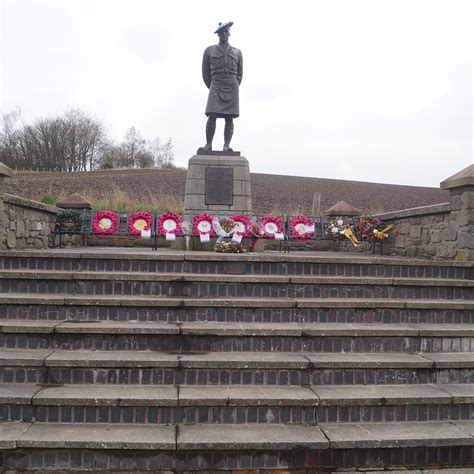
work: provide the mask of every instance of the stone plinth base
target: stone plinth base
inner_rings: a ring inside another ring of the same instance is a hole
[[[247,213],[252,212],[250,175],[248,159],[241,156],[205,155],[194,155],[189,161],[187,173],[184,206],[187,215],[203,212],[222,213]],[[223,180],[215,179],[222,175]]]

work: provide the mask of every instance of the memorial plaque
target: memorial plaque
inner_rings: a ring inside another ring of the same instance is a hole
[[[233,205],[233,168],[215,167],[206,167],[205,190],[205,201],[206,205]]]

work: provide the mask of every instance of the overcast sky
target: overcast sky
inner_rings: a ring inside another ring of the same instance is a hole
[[[235,1],[185,0],[1,0],[1,113],[20,107],[23,121],[60,114],[70,107],[77,107],[105,122],[109,135],[119,141],[130,126],[134,126],[147,138],[173,138],[177,165],[186,166],[188,160],[204,142],[206,91],[200,72],[204,48],[218,41],[214,31],[219,21],[234,21],[229,42],[243,52],[244,74],[240,92],[240,116],[236,121],[232,146],[248,158],[252,172],[270,173],[438,187],[439,182],[473,162],[473,34],[474,2],[467,0],[389,1],[243,0]],[[219,120],[213,148],[222,147],[223,122]]]

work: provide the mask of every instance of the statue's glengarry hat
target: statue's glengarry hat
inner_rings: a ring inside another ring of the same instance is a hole
[[[233,24],[234,23],[230,21],[230,22],[223,23],[219,23],[219,25],[215,32],[213,33],[217,34],[220,30],[227,28],[230,28]]]

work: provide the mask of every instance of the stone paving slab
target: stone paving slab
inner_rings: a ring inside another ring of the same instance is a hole
[[[438,353],[424,353],[422,354],[424,358],[434,361],[435,368],[474,368],[474,352],[454,352],[450,353],[444,352],[440,352]]]
[[[31,403],[33,396],[41,390],[41,386],[37,385],[27,384],[0,384],[0,404],[16,404],[27,405]]]
[[[420,336],[425,337],[435,337],[439,336],[446,337],[474,337],[474,325],[470,324],[432,324],[428,323],[426,324],[410,324],[410,326],[418,330]]]
[[[474,281],[465,279],[457,279],[435,278],[393,278],[391,284],[395,286],[401,285],[408,286],[425,286],[448,287],[474,287]]]
[[[387,405],[427,404],[449,404],[453,402],[452,397],[436,385],[430,384],[407,384],[405,385],[391,385],[387,386],[379,385],[375,385],[375,391],[383,397],[383,403]]]
[[[109,271],[111,272],[95,271],[75,271],[71,273],[71,279],[76,281],[89,280],[123,281],[143,281],[162,282],[183,281],[183,275],[179,273],[164,273],[142,272],[137,271],[135,272]]]
[[[180,386],[179,395],[179,405],[182,406],[314,406],[318,404],[318,399],[314,392],[309,388],[300,386],[257,386],[253,385],[247,386],[185,386]]]
[[[88,280],[122,281],[143,281],[162,282],[183,281],[183,275],[176,273],[163,273],[141,272],[121,272],[113,271],[109,272],[95,271],[94,272],[88,271],[76,271],[71,273],[70,279],[77,281]]]
[[[470,434],[473,438],[474,440],[474,420],[460,420],[455,422],[455,425],[464,431]]]
[[[152,425],[120,424],[106,425],[102,424],[58,423],[33,423],[27,430],[20,435],[16,445],[20,448],[34,448],[105,449],[139,449],[174,450],[176,446],[175,439],[175,427],[171,425]]]
[[[394,405],[417,404],[451,404],[453,401],[451,396],[436,385],[426,384],[413,384],[411,385],[392,385],[388,386],[378,385],[353,385],[313,386],[312,388],[320,400],[319,404],[322,406],[337,405],[343,405],[347,406],[356,405]]]
[[[372,298],[368,299],[346,298],[306,298],[302,299],[296,299],[297,307],[302,308],[324,308],[337,306],[339,308],[375,308],[400,309],[405,307],[406,300],[399,300],[391,298],[381,299],[374,299]]]
[[[338,385],[324,386],[312,386],[312,389],[319,399],[319,405],[324,406],[348,406],[361,405],[365,406],[382,404],[383,398],[377,391],[375,385],[360,386],[362,385]]]
[[[40,333],[44,334],[48,333],[52,333],[55,331],[55,327],[59,325],[62,321],[52,320],[23,320],[5,319],[0,321],[0,333]]]
[[[348,423],[324,424],[318,425],[330,441],[330,447],[334,449],[386,448],[399,447],[414,447],[423,446],[427,447],[444,446],[474,446],[474,439],[468,431],[455,424],[448,422],[391,422],[387,423]]]
[[[396,309],[402,309],[406,308],[417,309],[474,309],[474,300],[435,300],[396,299],[392,298],[378,299],[373,298],[367,299],[341,298],[308,298],[306,299],[296,299],[297,307],[304,308],[323,308],[327,307],[350,308],[373,308]]]
[[[186,322],[181,324],[181,331],[183,335],[211,335],[234,336],[291,336],[296,337],[302,335],[302,329],[300,324],[296,323],[226,323],[204,322],[196,322],[188,323]]]
[[[174,386],[164,385],[158,386],[136,385],[84,385],[78,384],[76,385],[68,385],[53,387],[45,387],[38,391],[33,398],[33,405],[57,405],[80,406],[177,406],[178,402],[178,389]]]
[[[140,306],[146,306],[175,307],[183,305],[183,300],[180,298],[176,298],[141,296],[110,296],[106,295],[84,296],[65,295],[64,304],[70,306],[75,306],[79,305],[88,306],[131,306],[135,307]]]
[[[8,292],[10,293],[0,293],[0,304],[12,304],[35,305],[59,305],[61,306],[65,304],[65,300],[64,296],[60,295],[50,294],[38,294],[16,293]]]
[[[440,384],[436,385],[439,389],[445,392],[452,397],[452,403],[474,403],[474,384]]]
[[[58,270],[47,270],[19,269],[0,269],[0,279],[36,279],[65,280],[72,279],[74,272],[70,271]]]
[[[474,300],[445,300],[441,299],[435,300],[422,300],[406,299],[405,302],[404,307],[408,309],[431,309],[440,310],[449,309],[454,310],[452,309],[470,310],[474,309]]]
[[[276,352],[213,352],[215,353],[193,354],[180,355],[180,366],[184,368],[252,368],[265,369],[269,368],[290,369],[304,369],[309,367],[309,362],[303,355],[298,353]]]
[[[130,334],[179,334],[180,330],[178,325],[173,323],[153,322],[125,321],[69,321],[62,322],[55,327],[55,332],[60,333],[87,333]]]
[[[329,444],[326,438],[317,426],[279,425],[273,424],[269,425],[200,425],[180,426],[177,444],[178,450],[198,450],[210,449],[217,450],[240,449],[256,450],[285,449],[326,449]]]
[[[0,269],[0,279],[29,279],[52,280],[90,280],[127,281],[131,280],[136,281],[183,281],[183,274],[169,273],[156,273],[148,272],[144,273],[136,272],[124,272],[112,271],[108,272],[100,271],[76,271],[54,270],[32,270],[26,269],[18,270]]]
[[[418,368],[430,368],[434,365],[430,360],[426,360],[418,355],[399,353],[305,353],[305,355],[311,363],[314,368],[384,368],[405,368],[409,369]]]
[[[290,275],[290,283],[299,284],[306,284],[317,285],[324,284],[363,285],[390,285],[393,279],[389,277],[374,277],[362,276],[358,277],[338,276],[321,275],[311,276],[302,275],[294,276]]]
[[[178,367],[178,356],[173,354],[149,351],[94,351],[76,350],[72,351],[64,350],[55,350],[45,361],[45,365],[49,367],[129,367],[133,368],[154,367],[161,367],[165,368]]]
[[[449,287],[474,287],[474,281],[458,279],[426,278],[403,278],[381,277],[374,277],[362,276],[358,277],[332,276],[306,276],[290,276],[290,283],[299,284],[315,284],[313,285],[326,284],[355,285],[370,285],[393,286],[426,286]]]
[[[31,424],[29,423],[10,422],[0,423],[0,449],[15,449],[18,438],[28,429]]]
[[[382,324],[372,323],[368,324],[346,323],[300,323],[303,336],[336,336],[340,337],[345,336],[351,337],[364,336],[373,336],[400,337],[417,336],[419,331],[405,324]]]
[[[184,307],[221,307],[242,308],[246,307],[271,308],[291,308],[296,307],[296,300],[288,298],[209,298],[187,298],[183,301]]]
[[[52,349],[38,350],[14,349],[4,349],[0,351],[0,366],[42,366],[46,357],[50,355],[53,351]]]
[[[183,281],[192,282],[204,282],[227,283],[273,283],[271,284],[280,283],[291,283],[291,277],[284,275],[264,275],[242,274],[237,274],[233,275],[229,274],[198,274],[186,273],[182,275]]]

